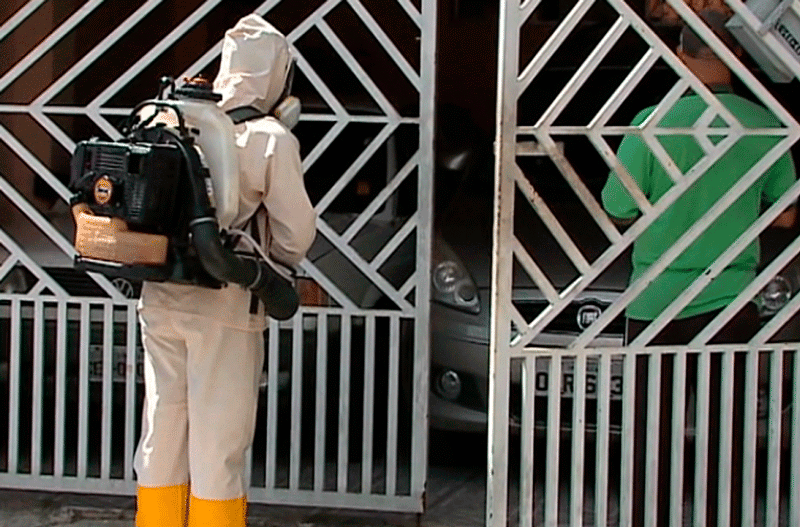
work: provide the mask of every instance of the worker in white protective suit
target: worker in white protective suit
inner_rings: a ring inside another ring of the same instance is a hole
[[[263,333],[267,324],[262,303],[255,306],[250,292],[237,285],[214,289],[170,283],[144,283],[139,308],[145,358],[145,396],[142,433],[134,462],[138,480],[136,527],[221,526],[246,526],[246,498],[245,453],[253,439],[260,377],[264,358]],[[303,259],[315,236],[315,213],[304,187],[298,141],[284,125],[273,117],[261,117],[235,125],[240,177],[239,213],[233,227],[245,225],[254,215],[270,258],[293,267]],[[251,106],[268,115],[284,93],[292,59],[288,43],[283,35],[257,15],[248,15],[225,33],[220,69],[213,88],[224,97],[219,104],[225,111]]]

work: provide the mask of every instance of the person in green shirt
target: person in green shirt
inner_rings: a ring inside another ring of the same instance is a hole
[[[792,156],[788,153],[781,157],[629,304],[626,311],[626,345],[634,340],[674,299],[694,282],[759,216],[763,208],[775,202],[796,180]],[[780,140],[780,136],[744,135],[639,236],[633,245],[631,283],[638,279],[742,177]],[[757,239],[746,248],[670,322],[648,343],[655,344],[687,344],[754,279],[759,262],[759,247]],[[682,33],[677,55],[745,128],[781,128],[779,120],[767,109],[732,92],[730,70],[687,25]],[[647,145],[639,136],[631,134],[624,137],[616,154],[650,203],[655,204],[675,183]],[[662,365],[657,515],[659,527],[668,525],[669,514],[671,409],[673,366],[672,357],[664,354]],[[710,526],[717,523],[717,480],[719,455],[720,361],[716,356],[712,361],[710,392],[709,491],[706,514]],[[642,374],[635,379],[636,398],[634,503],[644,503],[646,410],[647,378]],[[631,225],[640,214],[639,208],[613,171],[602,191],[603,206],[614,222],[621,226]],[[690,135],[665,135],[657,138],[684,176],[705,154],[696,140]],[[751,301],[716,334],[712,342],[747,342],[759,329],[759,319],[757,307]],[[657,124],[664,128],[691,128],[709,106],[698,94],[680,98]],[[734,418],[733,427],[731,525],[740,525],[742,436],[741,420]],[[726,15],[718,11],[706,10],[698,14],[734,51],[739,47],[725,28]],[[792,205],[778,216],[772,226],[792,228],[797,211]],[[686,374],[690,391],[696,380],[695,363],[690,359]],[[641,125],[655,109],[651,107],[643,110],[633,119],[632,126]],[[744,382],[744,365],[738,359],[733,373],[738,382]],[[643,508],[638,507],[633,514],[634,525],[643,525]],[[647,372],[647,356],[638,356],[638,373]],[[739,396],[734,404],[734,415],[741,415],[743,401]],[[725,122],[719,116],[711,122],[711,127],[725,127]],[[722,135],[708,138],[716,145],[723,139]]]

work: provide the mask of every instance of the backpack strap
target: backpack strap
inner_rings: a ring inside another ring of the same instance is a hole
[[[243,122],[266,116],[266,114],[260,110],[252,106],[243,106],[232,109],[226,112],[233,122],[238,125]]]

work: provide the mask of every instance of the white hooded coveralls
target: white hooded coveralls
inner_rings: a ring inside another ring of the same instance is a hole
[[[140,487],[164,487],[191,483],[191,495],[208,500],[229,500],[247,495],[244,453],[253,441],[259,382],[264,360],[263,332],[267,326],[261,302],[256,313],[251,313],[251,293],[234,283],[219,290],[168,283],[144,283],[139,308],[145,359],[145,394],[142,435],[133,461]],[[236,142],[240,170],[239,213],[233,227],[242,227],[263,204],[267,212],[256,216],[261,239],[272,258],[292,267],[301,261],[314,240],[316,216],[304,187],[298,141],[284,125],[272,117],[263,117],[236,125]],[[243,106],[253,106],[268,114],[283,92],[291,58],[288,43],[280,33],[257,15],[246,16],[225,34],[220,69],[213,88],[224,96],[219,105],[226,111]]]

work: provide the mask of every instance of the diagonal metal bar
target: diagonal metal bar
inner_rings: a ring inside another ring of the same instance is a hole
[[[609,240],[619,240],[619,232],[610,220],[591,192],[583,182],[572,165],[557,146],[551,136],[546,133],[537,133],[536,134],[537,139],[555,164],[560,172],[576,194],[581,202],[590,213],[594,220]]]
[[[406,238],[412,234],[419,225],[419,218],[417,213],[410,217],[398,231],[383,247],[370,263],[370,267],[377,272],[380,268]]]
[[[739,296],[717,315],[689,344],[698,346],[706,344],[721,326],[722,327],[774,277],[786,263],[800,253],[800,238],[796,238],[785,250],[763,270],[759,274],[742,292]],[[800,303],[800,295],[796,295],[791,301],[768,321],[751,340],[751,346],[763,344],[796,312],[797,307]]]
[[[790,205],[800,196],[800,181],[798,181],[776,202],[766,211],[746,230],[737,239],[733,244],[720,255],[715,260],[690,286],[683,291],[633,341],[632,345],[645,345],[653,338],[712,281],[746,248]],[[788,254],[774,260],[770,266],[777,271],[794,256]],[[723,326],[718,324],[710,324],[702,331],[703,336],[707,332],[712,335]],[[748,300],[753,297],[745,291],[742,295]]]
[[[50,34],[24,57],[20,60],[0,78],[0,93],[4,90],[16,80],[64,37],[86,18],[89,14],[99,6],[105,0],[89,0],[75,12],[55,30]]]
[[[373,98],[386,115],[392,120],[398,120],[400,115],[383,93],[349,50],[325,21],[318,22],[317,26],[320,31],[328,40],[331,45],[338,53],[345,63],[360,81],[367,91]]]
[[[15,254],[12,252],[3,262],[0,266],[0,281],[2,281],[6,276],[19,262],[19,261]]]
[[[0,26],[0,41],[2,41],[6,36],[12,32],[23,22],[37,10],[41,6],[48,0],[31,0],[17,11]]]
[[[607,249],[600,257],[595,260],[589,273],[575,280],[572,284],[562,291],[558,302],[546,308],[535,321],[529,325],[528,340],[519,342],[515,347],[523,347],[545,327],[565,307],[594,280],[617,258],[625,251],[628,247],[657,217],[680,197],[686,188],[690,187],[697,179],[703,175],[710,165],[711,158],[707,157],[697,163],[686,175],[681,181],[664,194],[653,207],[651,215],[642,217],[623,234],[618,242]],[[606,310],[596,322],[601,328],[608,324],[624,307],[616,311],[612,316],[608,314],[622,298]],[[718,145],[722,151],[734,142],[732,138],[728,138]],[[625,307],[632,298],[627,298],[624,294]]]
[[[295,47],[292,47],[297,63],[297,67],[305,74],[309,81],[315,88],[322,97],[325,102],[331,109],[341,124],[347,119],[352,117],[348,115],[347,111],[320,76],[316,72],[309,62],[305,58],[302,54],[299,53]]]
[[[654,31],[650,26],[646,24],[630,6],[623,0],[607,0],[619,13],[631,22],[631,26],[650,47],[658,51],[664,61],[681,77],[687,80],[695,92],[705,100],[707,104],[719,107],[720,113],[726,120],[730,124],[739,122],[726,108],[721,106],[709,88],[700,81]],[[719,45],[724,47],[718,37],[712,36]],[[673,4],[672,0],[666,0]],[[732,56],[729,50],[727,53]],[[688,10],[688,6],[683,5]]]
[[[588,56],[558,95],[548,109],[544,112],[535,126],[539,128],[546,128],[552,125],[580,89],[594,72],[613,47],[629,27],[629,22],[620,16]]]
[[[340,305],[346,310],[353,311],[359,309],[348,296],[341,291],[337,285],[333,282],[312,263],[307,260],[303,260],[300,264],[300,268],[311,278],[318,283],[327,294],[331,296],[334,301]]]
[[[286,36],[289,41],[293,43],[309,30],[320,23],[324,21],[324,17],[333,9],[342,3],[343,0],[327,0],[324,4],[320,5],[316,10],[299,24]]]
[[[359,16],[375,38],[376,38],[418,92],[420,89],[420,79],[419,75],[409,63],[393,42],[359,0],[347,0],[348,3]]]
[[[606,162],[611,170],[614,171],[620,182],[624,187],[633,199],[642,215],[646,215],[652,212],[652,206],[629,171],[626,166],[621,163],[619,159],[608,144],[599,131],[591,131],[588,136],[590,141]],[[611,240],[613,242],[617,241],[621,238],[618,236]]]
[[[536,285],[548,301],[552,303],[558,299],[558,292],[543,271],[539,267],[524,247],[516,236],[513,239],[513,251],[515,256],[529,276],[533,279]]]
[[[39,109],[31,108],[30,114],[42,127],[46,131],[69,153],[73,152],[76,144],[73,139],[64,132],[63,129],[54,122]]]
[[[769,109],[778,117],[787,128],[798,129],[800,125],[787,109],[758,81],[754,75],[719,38],[716,34],[706,27],[690,7],[680,0],[666,0],[669,4],[682,18],[706,43],[725,63],[732,72],[743,81],[754,95]],[[747,20],[748,11],[739,0],[727,0],[726,3],[732,8],[738,12]],[[621,0],[608,0],[617,3]],[[726,120],[729,124],[734,121]]]
[[[519,189],[537,213],[567,255],[580,273],[585,273],[591,266],[581,251],[576,245],[542,198],[535,190],[516,164],[513,169],[516,182]]]
[[[346,257],[380,289],[383,293],[397,304],[403,310],[409,312],[413,311],[412,307],[405,299],[401,297],[394,287],[381,275],[376,271],[350,246],[342,242],[341,237],[329,226],[323,222],[318,222],[317,227],[318,231],[329,239],[339,250],[342,254]]]
[[[160,55],[170,47],[191,28],[201,20],[215,7],[219,4],[222,0],[207,0],[196,9],[155,46],[146,53],[91,101],[87,108],[93,116],[109,99],[130,82],[148,66]]]
[[[36,174],[44,179],[57,193],[64,201],[68,202],[71,196],[71,192],[52,173],[49,168],[42,163],[12,134],[7,130],[4,126],[0,125],[0,140],[4,141],[21,160],[31,168]],[[10,193],[14,193],[17,198],[23,197],[11,185],[6,182],[4,178],[0,178],[0,185],[6,193],[11,198]],[[25,205],[14,199],[13,203],[21,208]],[[64,238],[59,233],[59,238]],[[30,213],[28,217],[34,217]],[[58,242],[54,238],[53,242]],[[28,210],[36,210],[32,208]]]
[[[751,340],[751,346],[757,346],[764,345],[791,317],[795,315],[800,307],[800,295],[795,295],[784,307],[767,322]],[[759,276],[764,278],[760,284],[763,287],[769,279],[775,275],[770,275],[765,272]],[[795,255],[800,252],[800,244],[793,243],[790,247]],[[796,241],[800,240],[798,237]]]
[[[339,195],[345,187],[352,180],[379,148],[397,128],[398,123],[388,123],[384,127],[361,153],[352,164],[339,179],[317,203],[315,208],[318,214],[322,214]]]
[[[422,27],[422,15],[410,1],[411,0],[397,0],[398,4],[401,6],[411,19],[418,27]]]
[[[718,116],[712,107],[708,107],[696,122],[694,127],[696,131],[695,136],[704,152],[708,152],[713,150],[713,143],[711,142],[710,135],[721,136],[726,136],[729,132],[728,127],[711,128],[713,120]]]
[[[595,3],[595,0],[588,0],[581,2],[577,2],[573,8],[562,21],[551,36],[521,73],[518,78],[516,89],[516,98],[528,89],[531,83],[538,75],[547,63],[555,54],[559,48],[570,35],[583,17]]]
[[[400,293],[405,299],[409,294],[416,286],[418,281],[418,276],[416,271],[409,277],[399,290]]]
[[[542,0],[523,0],[522,4],[520,5],[519,22],[520,27],[528,20],[535,10],[540,4]]]
[[[408,161],[406,164],[378,194],[359,216],[347,229],[342,235],[343,239],[349,243],[361,229],[365,226],[378,210],[406,179],[413,170],[418,167],[419,159],[419,152],[416,152]]]
[[[624,294],[607,309],[601,315],[571,346],[586,346],[602,329],[609,322],[608,317],[618,315],[627,304],[633,300],[703,232],[737,199],[781,156],[785,153],[795,140],[790,138],[778,143],[764,156],[744,175],[691,227],[654,263],[628,288]]]
[[[346,120],[338,120],[328,131],[303,160],[302,162],[303,172],[307,171],[319,158],[332,143],[339,134],[345,129],[348,124]]]
[[[605,125],[608,121],[617,111],[650,70],[660,57],[653,49],[649,49],[631,70],[623,81],[609,98],[590,122],[587,128],[595,130]]]
[[[72,82],[92,64],[96,61],[125,35],[131,30],[164,0],[149,0],[143,4],[123,22],[119,25],[98,44],[65,72],[32,102],[31,106],[38,109]]]

